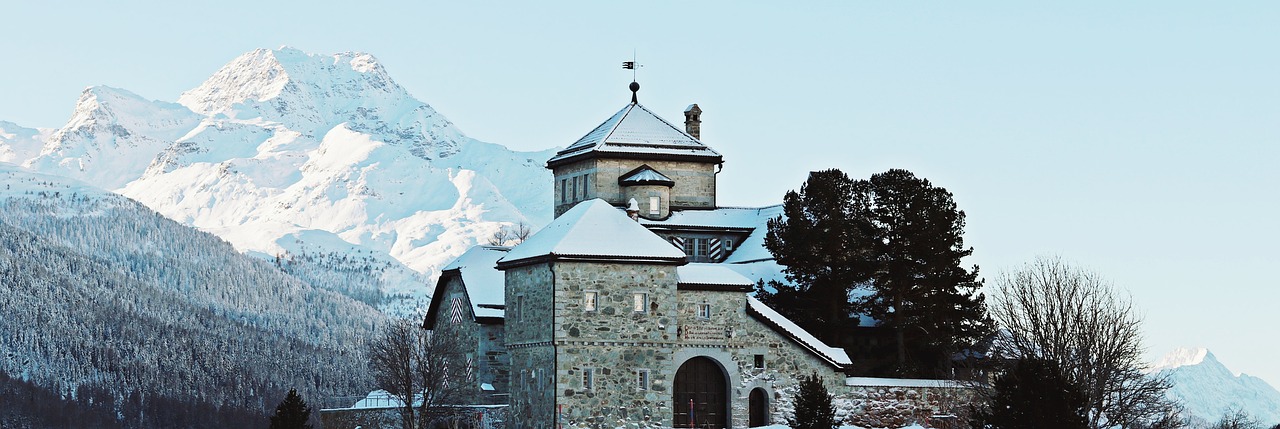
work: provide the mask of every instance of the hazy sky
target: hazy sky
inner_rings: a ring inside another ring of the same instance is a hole
[[[703,140],[727,160],[719,181],[721,205],[768,205],[803,183],[808,171],[834,167],[860,178],[891,168],[906,168],[950,190],[969,217],[966,238],[985,278],[1044,254],[1055,254],[1095,270],[1130,292],[1145,316],[1151,359],[1178,345],[1207,346],[1229,367],[1280,384],[1280,344],[1275,333],[1280,261],[1280,192],[1280,3],[1272,2],[831,2],[648,2],[516,3],[460,2],[200,2],[161,2],[124,7],[102,2],[16,2],[0,5],[0,118],[29,127],[58,127],[68,119],[80,90],[91,85],[120,86],[148,98],[172,101],[239,54],[261,47],[288,45],[313,53],[362,51],[374,54],[400,84],[476,138],[526,150],[569,145],[628,102],[631,74],[619,65],[638,53],[641,103],[674,122],[685,106],[697,102],[703,109]]]

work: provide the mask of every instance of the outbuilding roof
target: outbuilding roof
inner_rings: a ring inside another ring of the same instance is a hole
[[[510,251],[496,263],[500,269],[540,262],[551,259],[606,260],[683,264],[686,260],[685,254],[602,199],[593,199],[579,203]]]
[[[442,269],[442,273],[456,270],[461,277],[476,317],[503,317],[504,311],[493,307],[505,305],[505,274],[496,268],[496,262],[502,257],[506,255],[510,248],[495,246],[474,246]]]
[[[499,322],[504,317],[505,289],[505,274],[496,268],[496,261],[506,254],[509,248],[498,246],[474,246],[443,268],[437,283],[436,291],[429,306],[425,324],[428,328],[433,327],[444,300],[449,297],[444,296],[445,286],[450,279],[457,278],[462,285],[472,310],[472,316],[476,321]]]
[[[564,150],[559,152],[546,163],[548,167],[593,155],[610,155],[622,157],[641,155],[649,159],[660,158],[697,159],[717,163],[722,162],[722,156],[682,130],[668,122],[638,103],[631,103]]]

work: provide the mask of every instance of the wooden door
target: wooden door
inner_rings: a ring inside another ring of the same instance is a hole
[[[686,428],[721,429],[728,427],[727,383],[725,374],[718,364],[709,358],[697,357],[685,362],[677,371],[673,388],[674,411],[673,428]]]

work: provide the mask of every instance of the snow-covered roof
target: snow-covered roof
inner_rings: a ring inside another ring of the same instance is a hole
[[[673,125],[638,103],[633,103],[628,105],[573,144],[558,153],[547,162],[549,167],[575,157],[591,153],[618,155],[634,154],[666,156],[707,158],[712,162],[720,162],[722,158],[720,154],[706,146],[680,128]]]
[[[648,261],[652,262],[683,263],[686,259],[684,252],[639,224],[602,199],[593,199],[579,203],[523,242],[510,250],[497,264],[502,268],[535,262],[543,258],[583,258]]]
[[[755,285],[753,281],[745,277],[734,270],[722,264],[704,263],[692,263],[677,267],[678,283],[684,285],[726,286],[735,287],[749,287]]]
[[[669,186],[674,186],[674,181],[665,175],[659,172],[647,165],[646,164],[619,178],[619,184],[626,186],[655,184]]]
[[[764,238],[767,233],[767,220],[783,215],[783,209],[781,205],[755,208],[723,207],[711,210],[688,210],[674,211],[668,219],[657,220],[641,219],[642,224],[652,227],[679,229],[691,227],[696,228],[727,228],[752,229],[750,233],[723,262],[734,264],[771,260],[775,258],[764,246]]]
[[[766,322],[782,332],[795,341],[835,366],[844,367],[851,364],[851,360],[843,349],[836,347],[830,347],[788,319],[753,297],[747,296],[748,314],[760,317]]]
[[[504,310],[492,308],[493,305],[503,305],[505,301],[505,274],[496,268],[497,261],[508,253],[509,248],[496,246],[474,246],[442,269],[442,273],[448,274],[455,269],[461,278],[472,307],[475,317],[504,317]],[[491,305],[486,307],[480,307],[486,304]]]

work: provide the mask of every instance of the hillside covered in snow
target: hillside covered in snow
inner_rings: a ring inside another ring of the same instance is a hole
[[[13,162],[40,172],[79,179],[130,197],[176,221],[219,235],[241,251],[274,261],[301,278],[329,283],[342,278],[350,285],[340,291],[394,313],[413,312],[430,292],[430,279],[451,260],[504,227],[521,222],[537,227],[550,220],[550,178],[542,163],[554,152],[517,152],[467,137],[441,114],[394,82],[374,57],[365,53],[310,54],[289,48],[255,50],[233,59],[199,86],[182,94],[176,103],[148,100],[122,89],[99,86],[84,90],[68,122],[57,129],[36,129],[0,121],[0,162]]]
[[[132,200],[71,179],[38,173],[0,163],[0,342],[0,427],[256,427],[291,387],[312,399],[368,390],[372,383],[363,358],[364,341],[386,317],[374,308],[339,294],[295,279],[265,261],[243,255],[217,237],[174,222]]]
[[[1183,404],[1185,416],[1194,424],[1205,425],[1216,422],[1224,415],[1233,410],[1240,410],[1262,422],[1266,428],[1280,423],[1280,392],[1259,378],[1243,374],[1235,374],[1219,361],[1209,350],[1202,348],[1179,348],[1169,353],[1153,365],[1151,372],[1168,377],[1172,385],[1169,395]]]

